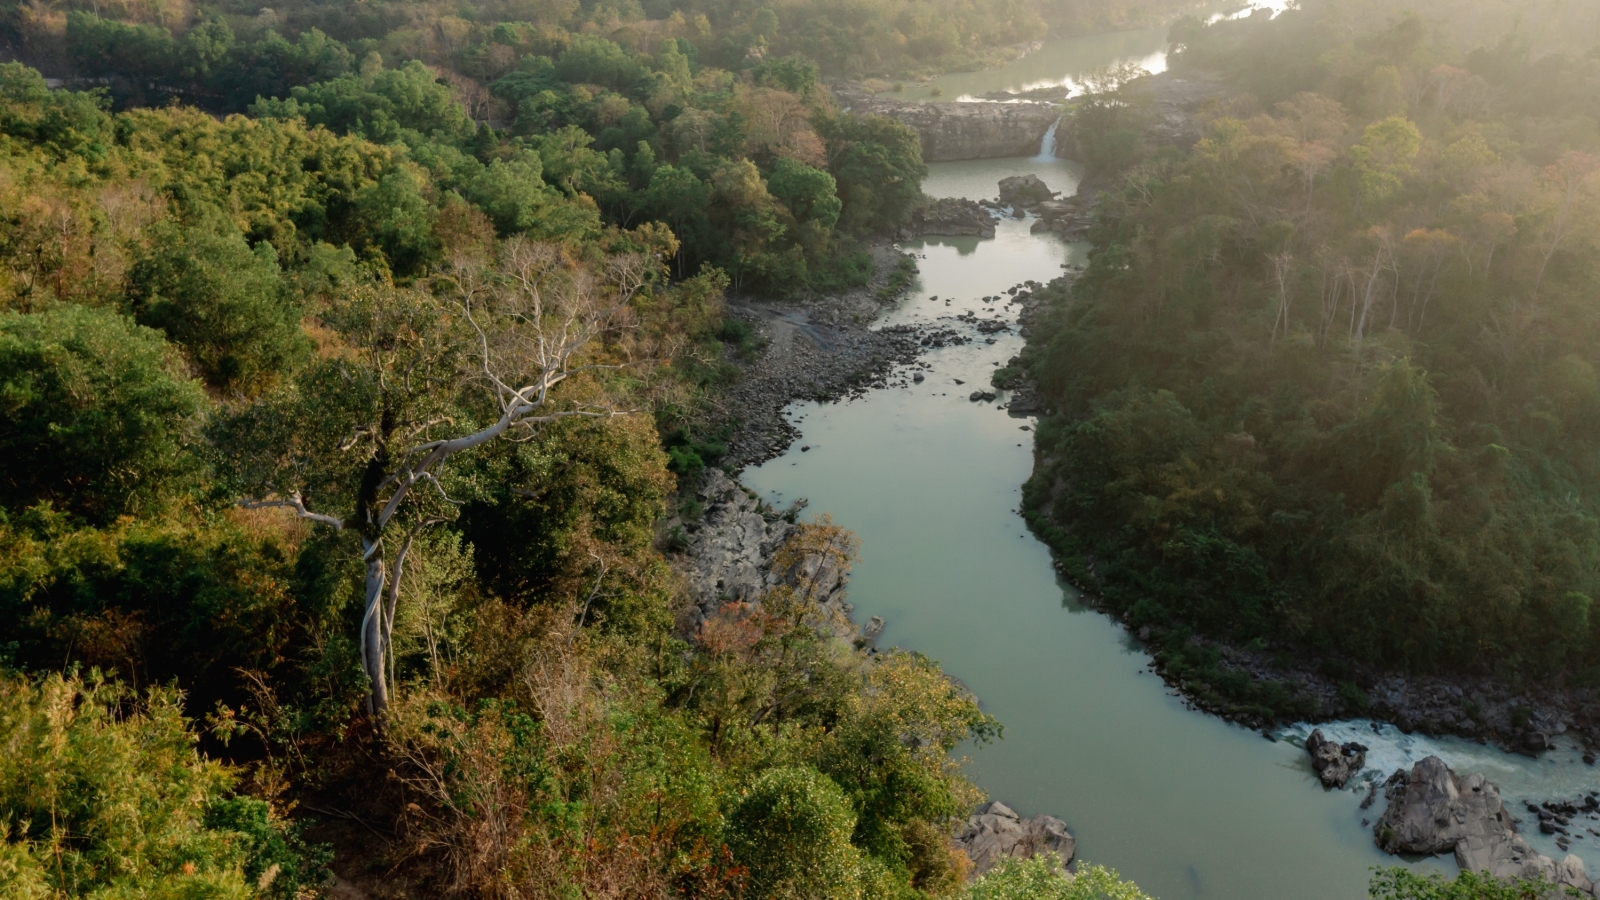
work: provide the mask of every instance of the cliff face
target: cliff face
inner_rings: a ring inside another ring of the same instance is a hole
[[[914,128],[920,134],[924,161],[931,162],[1037,155],[1045,132],[1059,119],[1060,111],[1054,104],[1029,102],[1007,103],[976,102],[918,103],[863,97],[846,99],[840,98],[852,111],[892,117]]]

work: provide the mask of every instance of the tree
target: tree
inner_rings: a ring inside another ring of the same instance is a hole
[[[961,896],[961,900],[1152,900],[1131,882],[1121,880],[1116,872],[1099,866],[1080,864],[1076,873],[1060,871],[1052,863],[1052,856],[1037,855],[1026,859],[1004,859],[994,868],[971,884]]]
[[[51,675],[35,685],[8,673],[0,676],[0,744],[8,749],[0,761],[0,812],[10,831],[0,847],[0,895],[21,900],[81,896],[203,897],[236,900],[263,897],[292,898],[325,878],[318,851],[309,851],[261,801],[229,796],[234,780],[226,768],[197,754],[196,737],[184,721],[179,692],[160,687],[138,696],[116,685]]]
[[[842,203],[839,225],[848,230],[864,232],[890,230],[904,223],[922,197],[921,184],[928,172],[921,155],[920,137],[910,127],[888,117],[872,116],[858,117],[846,114],[818,122],[818,130],[826,142],[830,170],[837,182],[837,191]]]
[[[272,245],[262,240],[253,249],[226,218],[216,215],[188,228],[167,224],[152,229],[151,249],[130,271],[128,293],[135,315],[144,324],[163,330],[173,342],[181,346],[209,385],[220,390],[248,389],[284,372],[305,352],[307,342],[299,327],[301,309],[281,279],[277,255]]]
[[[728,819],[728,843],[737,861],[748,870],[748,889],[753,896],[778,900],[845,900],[859,896],[861,854],[849,841],[856,819],[848,799],[830,779],[808,766],[771,769],[760,776],[744,794]]]
[[[0,504],[15,510],[46,501],[97,522],[156,505],[191,465],[187,447],[205,398],[197,386],[181,375],[181,363],[159,332],[139,326],[114,311],[78,306],[58,306],[33,314],[0,313],[0,454],[8,463],[0,471]]]
[[[430,283],[408,290],[382,284],[355,291],[333,303],[322,319],[342,339],[342,350],[307,368],[290,388],[220,420],[211,435],[216,446],[232,452],[220,465],[248,506],[285,506],[307,521],[357,535],[366,572],[360,636],[362,663],[370,685],[369,710],[380,718],[388,707],[392,674],[391,636],[407,554],[421,530],[452,518],[461,503],[450,491],[471,488],[455,478],[454,458],[503,439],[536,434],[540,427],[564,418],[620,415],[591,384],[588,396],[562,404],[552,394],[556,387],[630,365],[629,346],[598,347],[604,337],[625,325],[621,312],[644,282],[650,268],[642,256],[611,256],[598,272],[570,263],[559,248],[513,239],[503,246],[496,266],[461,259]]]
[[[785,205],[798,221],[813,222],[830,230],[837,222],[843,205],[836,195],[836,180],[826,172],[789,158],[780,158],[775,162],[772,174],[768,181],[768,191]]]
[[[1350,153],[1361,179],[1362,198],[1375,202],[1384,200],[1399,191],[1403,184],[1403,179],[1413,171],[1412,163],[1421,148],[1422,136],[1416,126],[1404,117],[1392,116],[1368,127],[1359,142],[1351,148]]]

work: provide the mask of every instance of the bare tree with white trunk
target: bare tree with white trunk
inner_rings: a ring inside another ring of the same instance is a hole
[[[624,414],[598,386],[605,372],[639,364],[626,337],[631,325],[628,303],[644,285],[655,263],[641,255],[611,257],[598,267],[577,266],[557,247],[515,239],[505,242],[494,265],[459,260],[426,284],[404,290],[390,286],[359,288],[332,305],[320,318],[337,339],[326,340],[320,359],[277,396],[239,411],[218,426],[233,432],[227,445],[252,448],[229,463],[248,507],[285,507],[304,520],[357,536],[365,570],[360,641],[362,666],[369,683],[369,712],[382,718],[394,688],[392,633],[406,559],[420,531],[452,518],[462,501],[453,492],[451,460],[500,440],[526,440],[548,423],[567,417],[606,417]],[[578,389],[558,400],[553,392],[565,383]]]

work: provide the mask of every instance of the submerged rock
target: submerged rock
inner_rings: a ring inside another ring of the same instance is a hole
[[[1486,873],[1503,880],[1540,877],[1593,896],[1594,887],[1580,858],[1570,854],[1559,863],[1535,851],[1516,830],[1515,822],[1502,803],[1498,787],[1478,773],[1458,777],[1438,757],[1430,756],[1417,763],[1409,773],[1398,769],[1385,785],[1389,806],[1374,827],[1377,845],[1389,853],[1434,854],[1452,850],[1461,869]]]
[[[954,837],[953,845],[966,854],[973,863],[972,876],[981,875],[1007,857],[1028,858],[1040,853],[1055,853],[1064,869],[1075,856],[1075,841],[1062,820],[1046,815],[1039,815],[1025,819],[998,800],[979,807]]]
[[[1325,739],[1319,729],[1314,729],[1306,740],[1305,746],[1311,757],[1313,768],[1325,786],[1342,789],[1351,778],[1365,766],[1366,746],[1353,742],[1339,743]]]

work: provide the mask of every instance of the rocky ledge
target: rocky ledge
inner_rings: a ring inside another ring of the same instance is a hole
[[[681,625],[688,634],[728,602],[756,603],[771,589],[783,583],[795,584],[800,573],[774,571],[773,558],[795,529],[793,517],[761,503],[753,493],[718,469],[706,469],[693,495],[700,514],[689,518],[681,511],[663,523],[663,529],[678,543],[680,551],[673,560],[686,581],[693,603]],[[819,558],[802,563],[807,579],[820,587],[819,602],[835,621],[846,620],[851,607],[844,601],[846,575],[829,565],[818,571]]]
[[[1060,109],[1053,103],[938,102],[922,103],[884,99],[865,94],[839,91],[839,100],[854,113],[889,116],[915,129],[920,136],[924,161],[931,162],[1025,156],[1033,156],[1039,152],[1044,135],[1060,118]]]
[[[988,238],[994,237],[996,232],[995,217],[988,208],[973,200],[961,198],[937,198],[914,210],[910,223],[900,231],[900,239],[905,240],[924,235],[945,235],[949,236],[972,235]]]
[[[1430,756],[1417,763],[1409,772],[1397,770],[1384,786],[1389,805],[1374,827],[1375,840],[1380,848],[1392,854],[1435,854],[1453,852],[1458,865],[1465,871],[1484,872],[1503,880],[1540,877],[1592,897],[1596,887],[1587,875],[1583,861],[1571,853],[1559,862],[1536,852],[1516,831],[1517,820],[1504,808],[1498,787],[1479,774],[1457,776],[1439,758]]]
[[[1057,856],[1063,869],[1072,862],[1075,854],[1075,841],[1062,820],[1046,815],[1039,815],[1025,819],[1001,802],[993,801],[979,807],[954,837],[953,846],[966,854],[973,864],[970,876],[975,877],[988,871],[1005,858],[1028,858],[1040,853],[1052,853]]]

